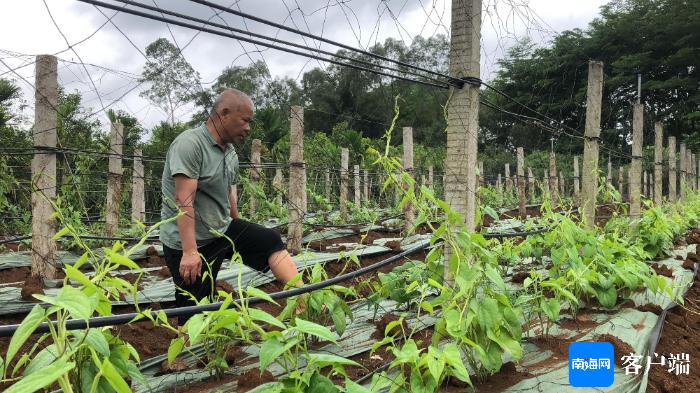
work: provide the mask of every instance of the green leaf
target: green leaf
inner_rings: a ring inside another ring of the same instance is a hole
[[[253,389],[248,391],[248,393],[281,393],[285,385],[281,382],[270,382],[259,386]]]
[[[64,309],[75,319],[88,319],[93,313],[98,303],[98,299],[95,295],[89,297],[84,293],[78,289],[71,286],[65,286],[60,289],[56,297],[52,297],[35,294],[34,297],[40,300]]]
[[[454,337],[460,337],[464,335],[465,331],[465,326],[462,319],[460,314],[457,310],[453,308],[449,308],[444,314],[444,319],[446,323],[446,329],[449,334]]]
[[[34,373],[31,378],[26,377],[8,388],[4,393],[25,393],[34,392],[50,385],[63,375],[67,373],[75,367],[75,363],[62,359],[48,366],[43,368],[41,373]]]
[[[502,359],[503,351],[499,345],[493,345],[493,343],[485,348],[476,347],[478,356],[481,361],[486,369],[495,372],[499,370],[502,365]],[[481,353],[479,353],[479,349],[481,349]]]
[[[430,346],[428,349],[428,355],[430,356],[428,360],[428,368],[434,379],[438,381],[442,375],[444,371],[446,361],[445,361],[444,357],[440,351],[434,346]]]
[[[499,216],[498,214],[492,207],[488,206],[484,206],[483,210],[485,215],[486,214],[489,215],[491,217],[495,220],[499,220]]]
[[[248,308],[248,312],[251,318],[255,320],[261,321],[280,328],[285,330],[286,326],[276,318],[270,314],[262,310],[253,308]]]
[[[87,345],[96,351],[100,354],[106,357],[110,357],[110,351],[109,344],[103,335],[102,331],[95,329],[89,329],[86,336],[85,331],[73,331],[72,333],[78,342],[84,341]]]
[[[290,348],[294,346],[299,341],[293,340],[284,344],[280,342],[278,337],[272,336],[265,340],[262,345],[259,354],[259,358],[260,368],[261,372],[270,364]]]
[[[71,280],[75,281],[82,285],[86,287],[93,287],[96,285],[91,282],[89,278],[83,274],[83,273],[73,266],[69,265],[65,265],[64,268],[67,278]]]
[[[331,313],[331,317],[334,323],[337,335],[341,338],[344,333],[346,328],[346,316],[345,312],[341,306],[338,304],[332,308]],[[340,299],[338,302],[342,302]]]
[[[88,261],[88,252],[86,252],[82,254],[72,265],[73,268],[77,270],[78,269],[86,262]],[[64,268],[68,266],[71,266],[71,265],[64,265]]]
[[[491,265],[487,265],[485,270],[485,274],[489,279],[490,281],[496,285],[498,289],[503,290],[505,290],[505,282],[504,282],[502,277],[501,276]]]
[[[312,376],[309,382],[309,387],[305,391],[305,393],[338,393],[340,390],[333,383],[330,379],[324,376],[317,371],[312,375]]]
[[[205,327],[205,314],[194,314],[186,323],[186,330],[189,336],[189,339],[192,344],[195,344],[199,342],[199,337]]]
[[[345,383],[345,392],[348,393],[372,393],[371,389],[366,388],[363,386],[358,384],[350,379],[346,378]]]
[[[111,387],[119,393],[130,393],[131,391],[130,387],[118,372],[109,360],[108,358],[104,358],[103,362],[100,370],[102,374],[109,383]]]
[[[82,392],[90,392],[93,385],[96,376],[98,371],[98,369],[94,364],[90,363],[82,367],[80,371],[80,388]]]
[[[398,331],[402,331],[403,329],[402,330],[403,317],[402,317],[397,320],[390,321],[385,327],[384,331],[384,335],[386,336],[390,336],[390,334],[389,334],[394,328],[399,327]]]
[[[54,241],[70,233],[70,227],[64,227],[56,233],[52,238],[51,240],[55,240]]]
[[[523,351],[522,347],[519,342],[513,339],[506,334],[499,330],[500,331],[487,330],[487,337],[498,344],[501,348],[503,350],[511,354],[512,357],[516,360],[521,359]]]
[[[333,334],[329,329],[324,326],[311,322],[298,318],[295,319],[296,329],[304,333],[312,335],[328,341],[335,342],[336,340]]]
[[[414,371],[411,372],[410,380],[411,384],[411,393],[431,393],[435,392],[436,384],[434,380],[430,375],[426,375],[425,378],[420,374],[422,373]]]
[[[32,359],[23,372],[23,376],[27,377],[36,373],[40,373],[48,366],[54,362],[59,356],[58,351],[55,344],[51,344],[40,351]]]
[[[452,373],[455,377],[464,382],[472,385],[469,375],[468,371],[464,365],[461,354],[459,349],[455,343],[447,343],[443,348],[443,355],[446,362],[451,368]]]
[[[140,270],[141,268],[137,264],[127,257],[111,249],[104,248],[105,256],[109,258],[111,262],[115,263],[121,266],[123,266],[131,270]]]
[[[39,305],[35,305],[32,309],[22,321],[20,325],[11,338],[7,351],[6,360],[6,364],[9,364],[20,348],[41,323],[45,317],[45,310]]]
[[[363,367],[355,361],[339,356],[330,354],[320,353],[308,353],[307,356],[309,363],[313,362],[318,364],[321,367],[332,365],[354,366],[359,367]]]
[[[596,292],[597,297],[601,305],[606,308],[611,308],[616,305],[617,299],[617,293],[615,287],[611,287],[607,289],[597,289]]]
[[[152,391],[149,383],[139,369],[134,363],[126,361],[122,359],[111,359],[113,365],[119,369],[124,371],[132,380],[137,382],[143,386],[147,388],[148,391]]]
[[[167,359],[168,363],[172,363],[175,359],[182,351],[184,347],[185,342],[183,337],[179,337],[172,339],[168,348]]]
[[[404,343],[403,347],[399,348],[393,348],[393,352],[396,357],[395,361],[400,364],[405,363],[412,364],[417,363],[419,359],[420,353],[414,340],[410,339]]]
[[[481,302],[476,305],[476,311],[478,322],[485,330],[489,330],[495,328],[498,321],[496,317],[500,315],[497,302],[494,298],[486,297]]]
[[[254,297],[262,299],[275,304],[279,304],[273,300],[267,293],[257,288],[250,286],[246,288],[246,294],[251,297]]]
[[[549,319],[554,322],[558,319],[560,311],[560,303],[558,299],[554,298],[548,299],[542,299],[540,305],[540,306]]]

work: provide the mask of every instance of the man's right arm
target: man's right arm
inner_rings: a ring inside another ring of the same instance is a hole
[[[177,218],[177,224],[183,252],[179,270],[181,275],[187,284],[193,283],[201,272],[201,260],[197,250],[197,246],[195,232],[195,215],[194,202],[197,188],[198,180],[182,175],[174,175],[175,187],[175,194],[177,206],[184,214]]]

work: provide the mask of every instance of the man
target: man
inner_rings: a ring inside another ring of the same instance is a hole
[[[177,288],[176,297],[176,307],[196,304],[192,297],[200,300],[206,297],[213,297],[216,278],[223,260],[231,258],[234,252],[239,252],[245,265],[260,271],[270,269],[275,277],[284,284],[297,275],[297,270],[279,235],[276,231],[240,219],[237,204],[237,191],[236,186],[239,173],[238,157],[232,144],[240,144],[249,132],[255,105],[246,94],[234,89],[226,89],[217,99],[206,123],[184,132],[175,139],[169,148],[162,177],[163,201],[161,215],[164,220],[176,216],[180,210],[185,213],[175,220],[163,224],[160,228],[160,239],[163,245],[165,259]],[[180,325],[188,319],[180,318]]]

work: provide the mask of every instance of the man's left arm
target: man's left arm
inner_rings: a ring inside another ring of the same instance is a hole
[[[239,218],[239,214],[237,204],[237,185],[233,184],[234,185],[231,185],[229,190],[230,212],[230,217],[235,220]]]

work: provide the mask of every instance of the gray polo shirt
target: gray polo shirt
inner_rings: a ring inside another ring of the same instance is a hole
[[[161,218],[164,220],[177,215],[178,211],[176,204],[174,175],[181,174],[198,181],[194,202],[195,216],[195,234],[198,247],[206,245],[217,237],[211,230],[224,232],[231,221],[230,212],[229,193],[230,185],[236,184],[238,179],[239,165],[238,157],[232,144],[227,144],[225,151],[215,141],[203,123],[198,127],[188,130],[177,136],[169,148],[166,156],[162,179],[162,201]],[[181,250],[182,246],[176,219],[160,226],[160,241],[169,248]]]

